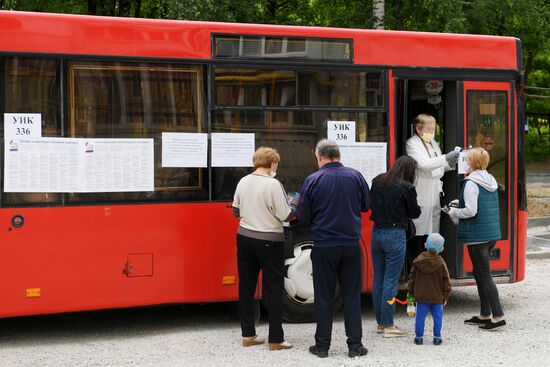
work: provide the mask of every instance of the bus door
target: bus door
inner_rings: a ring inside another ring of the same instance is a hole
[[[499,241],[493,250],[491,266],[495,275],[509,275],[511,261],[510,222],[510,191],[508,187],[509,180],[510,104],[510,83],[492,82],[473,82],[456,80],[430,79],[425,74],[417,77],[409,75],[395,78],[395,121],[396,157],[406,154],[405,148],[406,142],[414,133],[413,118],[423,112],[434,116],[437,122],[435,138],[444,154],[458,146],[464,148],[482,146],[492,155],[488,171],[494,175],[499,185],[499,195],[501,226],[503,240]],[[439,232],[446,238],[445,249],[442,255],[447,263],[451,277],[457,279],[472,278],[472,266],[466,247],[457,243],[457,229],[448,216],[442,213]],[[443,205],[458,197],[464,175],[460,175],[455,170],[447,172],[443,178],[443,195],[440,200]]]
[[[459,98],[459,92],[460,82],[453,80],[434,79],[426,78],[425,72],[424,75],[407,75],[395,79],[396,101],[395,115],[396,129],[396,156],[407,154],[405,147],[408,139],[415,134],[413,122],[415,117],[422,113],[431,115],[437,120],[435,138],[443,154],[458,145],[462,145],[463,135],[462,104]],[[455,278],[462,273],[462,252],[456,244],[456,227],[446,215],[441,215],[440,232],[446,240],[443,256],[448,266],[451,277]],[[458,196],[458,179],[456,171],[448,171],[443,178],[443,189],[444,195],[441,199],[442,205]],[[402,280],[404,280],[409,269],[404,269]]]
[[[512,276],[513,272],[512,264],[514,255],[513,246],[513,234],[514,212],[511,198],[514,198],[516,189],[514,185],[516,181],[511,179],[515,173],[515,150],[512,137],[516,134],[513,126],[515,105],[512,103],[514,90],[510,82],[482,82],[464,81],[463,86],[464,114],[464,130],[462,146],[466,148],[475,147],[482,147],[490,154],[490,161],[487,169],[495,178],[498,184],[498,193],[502,239],[498,241],[491,253],[491,269],[494,277],[502,276],[502,281],[507,282],[512,280],[506,276]],[[472,277],[472,266],[467,248],[463,246],[463,262],[461,268],[463,277]],[[460,179],[464,178],[460,174]]]

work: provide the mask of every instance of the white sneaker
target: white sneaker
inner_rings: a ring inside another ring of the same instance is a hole
[[[284,341],[280,343],[269,343],[269,350],[273,350],[272,351],[276,350],[280,350],[289,349],[293,348],[293,344],[289,343],[291,342]]]

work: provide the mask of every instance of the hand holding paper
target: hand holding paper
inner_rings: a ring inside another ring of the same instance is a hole
[[[469,170],[469,166],[467,162],[466,157],[467,151],[463,151],[459,153],[458,166],[458,174],[467,174]]]

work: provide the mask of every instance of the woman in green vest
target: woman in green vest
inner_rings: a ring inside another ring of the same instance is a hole
[[[479,326],[480,330],[496,330],[505,326],[504,314],[500,302],[498,290],[491,274],[490,265],[490,251],[501,237],[498,197],[497,190],[498,186],[494,177],[486,171],[490,158],[488,152],[482,148],[475,148],[469,150],[466,156],[466,160],[469,166],[469,173],[463,182],[459,198],[459,208],[451,208],[448,213],[453,221],[458,224],[458,242],[467,245],[469,254],[473,265],[473,270],[481,305],[481,310],[479,315],[466,320],[465,323]]]

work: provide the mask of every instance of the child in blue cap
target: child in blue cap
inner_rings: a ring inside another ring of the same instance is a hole
[[[408,285],[410,293],[414,295],[417,303],[416,311],[415,328],[416,336],[414,340],[415,344],[419,345],[423,344],[424,328],[425,319],[429,310],[432,315],[434,323],[433,334],[434,338],[433,341],[434,345],[439,345],[442,343],[441,334],[443,314],[443,308],[446,304],[451,291],[450,276],[445,262],[439,254],[444,250],[444,239],[439,233],[431,233],[428,237],[425,245],[426,251],[420,254],[413,262],[409,276]]]

